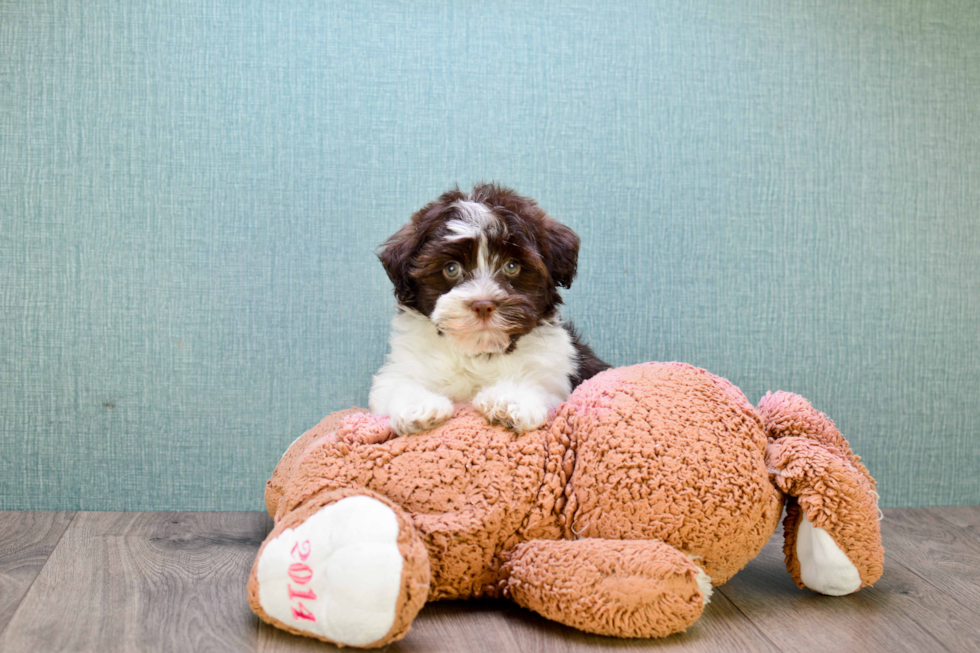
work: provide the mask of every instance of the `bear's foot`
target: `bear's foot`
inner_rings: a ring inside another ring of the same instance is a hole
[[[334,491],[305,503],[282,519],[266,540],[257,557],[250,582],[250,603],[261,618],[288,631],[343,645],[359,647],[380,646],[404,636],[412,620],[426,599],[429,579],[428,557],[415,530],[397,508],[378,498],[349,491]]]

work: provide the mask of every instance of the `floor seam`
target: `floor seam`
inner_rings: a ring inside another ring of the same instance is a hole
[[[927,585],[935,591],[951,599],[954,603],[963,607],[968,611],[976,614],[980,617],[980,610],[968,604],[961,602],[957,596],[943,587],[934,583],[928,578],[924,576],[908,565],[902,562],[893,559],[885,564],[896,565],[901,567]]]
[[[769,642],[774,649],[782,653],[785,651],[773,641],[768,636],[751,618],[747,613],[743,611],[737,603],[723,591],[724,584],[715,588],[715,591],[722,595],[732,605],[761,636],[765,641]]]
[[[70,511],[71,513],[68,524],[47,556],[43,564],[26,589],[6,625],[0,631],[0,642],[12,623],[16,620],[16,618],[24,604],[28,595],[50,561],[54,553],[61,544],[70,529],[74,523],[74,520],[79,511]]]
[[[939,513],[930,511],[930,514],[945,524],[960,531],[968,531],[972,528],[976,528],[975,525],[965,525],[958,524],[945,517]],[[953,508],[962,507],[976,507],[974,506],[937,506],[940,508],[945,508],[949,507]],[[972,538],[968,537],[968,542],[973,542]]]

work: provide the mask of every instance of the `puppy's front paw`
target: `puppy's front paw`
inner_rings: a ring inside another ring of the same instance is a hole
[[[402,436],[434,428],[445,422],[453,415],[454,407],[451,401],[445,397],[431,392],[425,395],[413,397],[411,401],[406,401],[400,407],[389,414],[390,422],[393,431],[398,435]]]
[[[532,393],[521,393],[518,387],[513,388],[493,386],[480,391],[473,401],[473,405],[492,423],[499,423],[519,433],[536,429],[543,425],[547,421],[548,413],[548,406]]]

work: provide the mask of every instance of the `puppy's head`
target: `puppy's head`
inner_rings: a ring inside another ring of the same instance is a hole
[[[533,200],[520,196],[512,190],[493,184],[480,184],[467,195],[454,188],[414,214],[409,222],[385,242],[379,257],[393,285],[399,303],[428,317],[441,333],[450,338],[466,354],[507,352],[520,337],[554,315],[561,300],[558,287],[569,288],[576,273],[579,238],[572,230],[549,217]]]

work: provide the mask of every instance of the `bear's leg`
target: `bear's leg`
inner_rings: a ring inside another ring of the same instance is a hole
[[[764,422],[769,442],[765,459],[778,488],[789,496],[784,524],[784,549],[787,567],[798,586],[831,595],[848,594],[875,582],[882,574],[883,558],[874,480],[831,420],[799,395],[786,392],[767,393],[759,402],[759,412]]]
[[[298,438],[287,448],[266,484],[265,499],[267,510],[271,517],[275,517],[285,490],[301,459],[303,454],[309,446],[320,440],[335,440],[337,432],[348,418],[359,415],[364,416],[364,412],[358,409],[348,409],[343,411],[336,412],[324,418],[321,422]]]
[[[797,437],[783,437],[771,443],[767,451],[767,465],[774,474],[776,485],[790,497],[784,522],[784,551],[787,568],[797,585],[825,594],[837,596],[851,593],[876,581],[882,573],[883,559],[876,493],[867,476],[848,459],[830,447],[809,438]]]
[[[427,552],[416,530],[400,507],[371,491],[343,489],[318,493],[282,518],[265,540],[256,558],[249,581],[249,601],[256,614],[266,622],[291,632],[338,644],[359,647],[383,646],[404,636],[427,598],[429,587],[429,562]]]
[[[520,605],[550,619],[588,632],[619,637],[660,637],[685,630],[699,617],[712,592],[710,579],[688,555],[660,541],[584,539],[573,541],[535,540],[517,545],[505,567],[508,577],[504,594]]]

